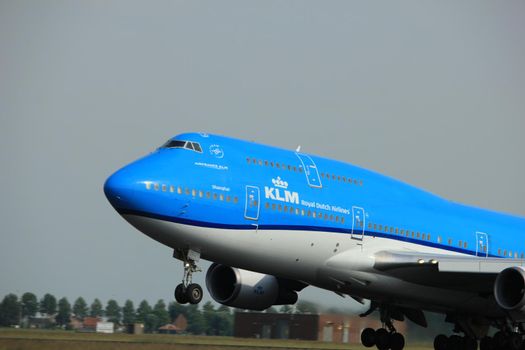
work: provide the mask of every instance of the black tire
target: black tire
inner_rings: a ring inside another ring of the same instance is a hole
[[[482,350],[495,350],[493,338],[488,336],[481,339],[479,349]]]
[[[361,336],[361,342],[363,346],[368,347],[372,347],[376,344],[375,341],[375,330],[371,328],[366,328],[362,331]]]
[[[179,284],[176,288],[174,294],[175,300],[180,304],[184,304],[188,303],[188,299],[185,291],[184,288],[183,284]]]
[[[508,348],[511,350],[520,350],[522,346],[523,343],[521,335],[517,333],[511,333],[509,337],[507,338],[508,344]]]
[[[464,346],[463,339],[463,338],[458,335],[453,335],[449,337],[447,346],[447,350],[463,350],[463,344]]]
[[[390,347],[390,335],[386,329],[382,328],[380,328],[375,332],[375,336],[376,346],[379,350],[388,350]]]
[[[390,349],[393,350],[403,350],[403,349],[405,345],[405,340],[403,335],[399,333],[394,333],[390,334]]]
[[[439,335],[435,337],[433,345],[435,350],[448,350],[448,346],[447,348],[448,342],[448,337],[442,334]]]
[[[477,340],[474,339],[466,336],[463,339],[463,349],[466,350],[476,350],[478,349],[478,345]],[[517,350],[519,350],[518,348]]]
[[[202,300],[203,296],[203,291],[200,285],[198,284],[190,284],[186,289],[186,297],[189,303],[192,304],[197,304]]]
[[[501,331],[497,331],[499,332],[496,332],[493,338],[493,340],[494,348],[498,350],[502,349],[507,349],[507,338],[505,334]]]

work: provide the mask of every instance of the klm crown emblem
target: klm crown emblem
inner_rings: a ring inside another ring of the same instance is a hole
[[[288,188],[288,184],[285,180],[284,182],[279,176],[275,179],[272,179],[272,182],[275,187],[284,188],[282,189],[286,189]]]

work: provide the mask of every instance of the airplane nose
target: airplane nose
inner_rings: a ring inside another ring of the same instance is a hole
[[[110,176],[106,181],[104,185],[104,192],[106,197],[112,206],[116,209],[120,208],[125,207],[128,202],[132,199],[133,193],[132,188],[133,182],[125,168],[120,170],[119,170]]]

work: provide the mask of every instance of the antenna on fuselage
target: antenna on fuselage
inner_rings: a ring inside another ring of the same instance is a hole
[[[300,152],[301,148],[301,145],[298,145],[297,149],[296,147],[296,152]]]

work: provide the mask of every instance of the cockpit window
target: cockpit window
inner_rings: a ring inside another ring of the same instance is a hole
[[[202,149],[199,143],[195,142],[178,140],[170,140],[165,143],[165,144],[160,147],[163,148],[182,148],[202,153]]]

